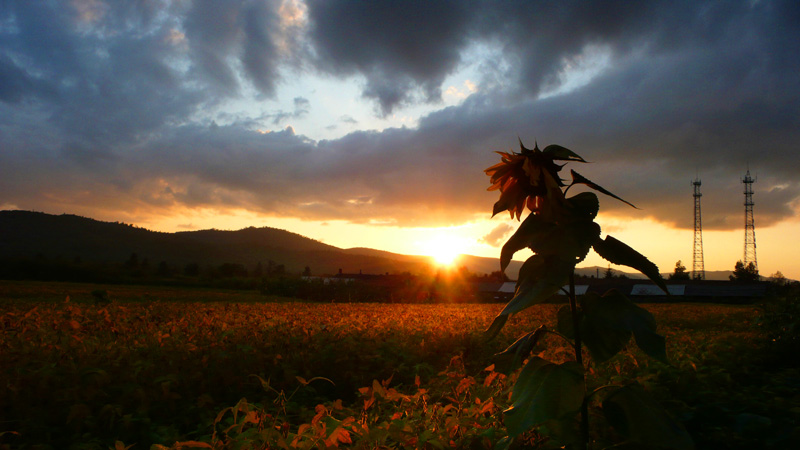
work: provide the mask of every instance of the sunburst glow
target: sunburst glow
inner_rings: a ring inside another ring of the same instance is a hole
[[[431,256],[438,265],[447,266],[453,265],[458,256],[464,251],[464,246],[460,239],[454,236],[442,235],[438,235],[427,242],[427,254]]]

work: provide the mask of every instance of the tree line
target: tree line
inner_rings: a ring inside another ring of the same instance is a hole
[[[249,266],[239,263],[203,264],[196,261],[180,265],[162,261],[156,262],[132,252],[129,257],[122,261],[103,263],[83,260],[79,258],[49,257],[39,254],[32,258],[12,258],[0,259],[0,279],[18,280],[74,282],[108,284],[133,284],[202,287],[258,291],[265,295],[291,298],[317,302],[408,302],[417,303],[487,301],[494,299],[491,288],[484,288],[488,284],[496,285],[509,280],[499,271],[489,274],[474,274],[465,267],[447,270],[433,270],[426,273],[414,274],[408,273],[373,275],[348,274],[314,277],[311,267],[306,265],[302,271],[289,271],[284,264],[270,260]]]
[[[125,261],[108,262],[85,261],[81,258],[48,257],[41,254],[32,257],[0,258],[0,279],[125,284],[145,284],[201,286],[241,289],[259,289],[262,283],[261,279],[267,277],[277,277],[294,275],[299,277],[301,273],[291,274],[284,265],[270,260],[248,267],[240,263],[228,262],[216,264],[193,262],[180,265],[161,260],[157,262],[150,261],[148,257],[141,257],[136,253],[132,253]],[[306,267],[303,274],[310,274],[310,268]]]
[[[729,281],[742,282],[757,282],[762,280],[758,270],[753,262],[745,263],[740,260],[735,263],[733,272],[729,277]],[[673,273],[669,275],[668,280],[692,280],[691,274],[683,264],[681,260],[677,260]],[[768,278],[777,284],[782,285],[787,283],[786,277],[778,270]]]

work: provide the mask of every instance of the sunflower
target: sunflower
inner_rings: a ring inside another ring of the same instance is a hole
[[[526,149],[520,140],[520,153],[495,152],[501,155],[501,162],[484,170],[489,177],[491,185],[489,191],[500,189],[501,193],[500,199],[495,203],[493,210],[493,216],[502,211],[508,210],[513,218],[519,220],[525,207],[534,212],[540,213],[547,206],[548,200],[555,201],[563,200],[563,194],[560,187],[566,186],[557,173],[564,167],[555,163],[556,160],[586,162],[581,157],[566,148],[556,145],[547,146],[544,150],[539,150],[537,143],[533,149]]]

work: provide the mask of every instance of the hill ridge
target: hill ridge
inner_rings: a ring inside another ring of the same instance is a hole
[[[57,215],[33,211],[7,210],[0,212],[0,259],[45,257],[52,258],[79,258],[86,261],[113,263],[122,263],[134,254],[155,264],[164,261],[177,266],[194,263],[204,265],[235,263],[253,267],[260,263],[283,264],[288,272],[299,273],[309,266],[314,275],[334,274],[340,271],[355,273],[420,273],[431,270],[433,259],[429,256],[400,254],[382,250],[362,247],[343,249],[291,231],[266,226],[260,227],[249,226],[238,230],[223,230],[213,229],[171,232],[155,231],[122,222],[109,222],[67,213]],[[464,266],[473,273],[486,274],[499,270],[499,259],[460,254],[455,263],[459,267]],[[605,273],[604,267],[585,267],[576,269],[576,274],[587,276]],[[507,271],[509,278],[515,279],[522,263],[513,260]],[[728,271],[707,272],[708,279],[727,279]],[[645,278],[640,274],[619,271],[615,267],[614,274],[622,273],[631,278]]]
[[[222,230],[212,229],[192,231],[161,232],[118,222],[107,222],[71,214],[56,215],[32,211],[0,211],[0,258],[79,258],[85,261],[122,263],[134,254],[153,263],[163,261],[178,265],[194,263],[203,264],[239,263],[248,266],[270,262],[284,265],[287,271],[300,273],[307,265],[315,274],[336,273],[339,269],[352,272],[378,273],[412,271],[417,272],[424,270],[427,260],[423,257],[399,257],[395,260],[377,255],[379,250],[345,250],[290,231],[269,227],[246,227],[239,230]]]

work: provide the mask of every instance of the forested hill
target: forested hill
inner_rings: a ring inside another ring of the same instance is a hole
[[[127,262],[134,253],[139,261],[147,261],[152,265],[165,261],[171,266],[180,267],[187,264],[197,264],[201,266],[229,263],[242,264],[249,268],[259,264],[284,265],[286,271],[300,273],[307,265],[314,274],[332,274],[341,269],[345,272],[390,273],[406,271],[415,272],[422,270],[429,262],[429,258],[398,255],[393,259],[390,252],[378,256],[369,252],[347,251],[288,231],[266,227],[262,228],[251,227],[236,231],[207,230],[171,233],[156,232],[121,223],[104,222],[74,215],[52,215],[38,212],[16,211],[0,211],[0,259],[4,260],[40,258],[115,264]]]
[[[206,267],[232,263],[244,265],[249,271],[261,263],[265,268],[270,264],[283,266],[287,273],[300,273],[308,266],[313,275],[335,274],[340,269],[346,273],[378,274],[408,272],[416,274],[429,270],[432,262],[430,257],[399,254],[367,248],[342,249],[289,231],[266,227],[259,228],[251,227],[235,231],[209,230],[169,233],[157,232],[118,222],[105,222],[69,214],[57,215],[25,211],[0,211],[0,263],[13,264],[17,261],[34,261],[38,260],[108,264],[123,264],[135,254],[138,261],[155,266],[163,262],[178,271],[190,264]],[[476,274],[487,274],[499,270],[499,259],[462,255],[456,261],[456,266],[463,267]],[[602,275],[606,269],[601,267],[577,268],[577,274],[585,276]],[[522,262],[513,260],[505,273],[515,280]],[[731,271],[707,272],[707,279],[727,279]],[[642,278],[642,274],[621,272],[615,269],[615,275],[624,274],[632,278]]]

